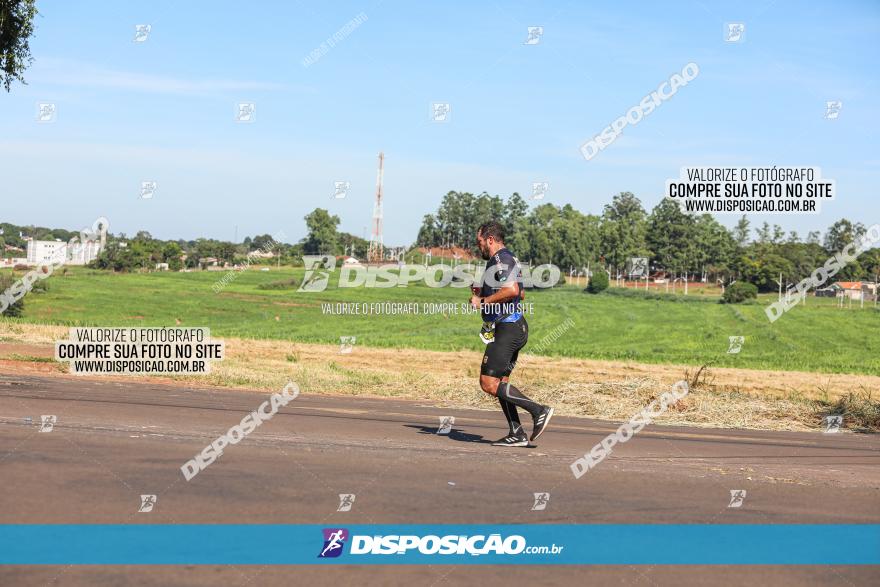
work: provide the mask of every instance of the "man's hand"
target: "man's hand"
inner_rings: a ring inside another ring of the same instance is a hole
[[[476,295],[472,295],[470,299],[470,302],[473,308],[478,309],[480,309],[482,303],[482,299],[480,296]]]

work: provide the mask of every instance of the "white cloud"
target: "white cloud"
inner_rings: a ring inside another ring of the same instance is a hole
[[[288,85],[269,82],[246,80],[181,78],[137,72],[122,71],[106,68],[95,64],[69,60],[49,58],[42,58],[35,63],[28,82],[34,85],[53,85],[81,87],[94,87],[136,92],[200,96],[230,92],[283,90],[292,88]]]

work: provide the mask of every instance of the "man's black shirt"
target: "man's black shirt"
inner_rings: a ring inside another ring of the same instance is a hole
[[[522,294],[521,273],[518,259],[504,246],[495,253],[487,262],[479,296],[485,298],[499,291],[506,283],[517,282],[518,292],[517,297],[506,300],[503,304],[498,305],[492,304],[490,308],[484,310],[481,314],[484,322],[495,322],[500,320],[504,322],[513,322],[521,317],[521,306]]]

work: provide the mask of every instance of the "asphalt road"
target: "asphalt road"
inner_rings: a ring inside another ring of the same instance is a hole
[[[535,448],[499,449],[488,444],[505,433],[501,411],[451,410],[420,402],[303,394],[189,482],[181,475],[181,465],[259,405],[266,396],[255,392],[201,389],[67,377],[0,376],[0,523],[161,523],[288,523],[292,524],[459,523],[880,523],[880,439],[874,435],[766,432],[649,426],[581,479],[574,478],[568,465],[614,429],[611,423],[558,416]],[[87,566],[0,567],[0,584],[31,585],[308,584],[423,585],[580,584],[598,581],[627,585],[703,584],[858,585],[880,583],[878,567],[635,566],[455,567],[438,565],[429,567]],[[142,494],[156,494],[157,502],[151,513],[138,512]],[[441,417],[456,417],[449,436],[436,435]],[[338,512],[339,494],[356,494],[351,511]],[[535,492],[551,494],[546,510],[533,511]],[[39,432],[42,414],[58,417],[51,432]],[[747,491],[740,507],[730,507],[732,490]]]

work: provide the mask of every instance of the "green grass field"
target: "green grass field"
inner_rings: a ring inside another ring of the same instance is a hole
[[[211,289],[224,272],[118,274],[75,268],[48,278],[48,292],[28,294],[23,322],[96,326],[174,326],[179,318],[181,325],[211,327],[212,335],[338,344],[340,336],[356,336],[357,345],[418,348],[446,351],[484,348],[478,338],[480,319],[473,315],[419,315],[395,316],[323,315],[321,303],[353,302],[466,303],[470,291],[466,288],[429,288],[423,285],[404,288],[333,288],[321,293],[300,293],[293,289],[262,289],[258,286],[293,278],[301,281],[303,269],[273,268],[268,273],[253,269],[241,273],[218,294]],[[809,299],[771,324],[762,310],[774,297],[763,297],[758,304],[729,306],[706,296],[679,296],[673,300],[611,294],[590,295],[571,285],[527,293],[527,302],[533,304],[534,312],[530,317],[530,349],[569,317],[576,325],[539,354],[570,357],[700,365],[711,361],[713,366],[880,375],[880,312],[868,304],[862,309],[837,309],[835,300]],[[727,354],[729,336],[745,335],[745,344],[739,354]]]

